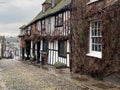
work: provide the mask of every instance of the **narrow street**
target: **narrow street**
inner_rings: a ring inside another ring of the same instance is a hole
[[[65,80],[61,77],[53,74],[48,71],[44,70],[45,69],[38,68],[32,65],[24,64],[24,63],[20,61],[10,60],[11,59],[7,60],[3,59],[5,60],[0,60],[0,83],[1,85],[0,90],[88,90],[84,88],[81,88],[81,86],[79,86],[72,82]]]

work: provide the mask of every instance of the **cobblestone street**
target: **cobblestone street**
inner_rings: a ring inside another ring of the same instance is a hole
[[[34,66],[22,63],[21,61],[7,60],[1,60],[0,63],[0,83],[1,85],[0,90],[87,90],[87,89],[80,86],[74,83],[69,81],[70,80],[65,80],[65,79],[61,77],[51,73],[50,72],[40,68],[38,68]]]

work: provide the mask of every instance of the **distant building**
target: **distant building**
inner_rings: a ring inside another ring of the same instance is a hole
[[[19,53],[18,46],[18,38],[16,37],[8,37],[4,38],[6,39],[6,48],[5,52],[6,50],[5,57],[10,57],[16,59],[18,59],[19,54],[17,53]]]
[[[0,57],[1,59],[4,55],[5,49],[6,48],[5,41],[5,37],[4,36],[0,36]]]

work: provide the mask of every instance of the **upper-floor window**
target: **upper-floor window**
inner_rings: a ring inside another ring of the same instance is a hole
[[[23,35],[27,34],[26,33],[25,29],[23,29],[22,32]]]
[[[45,29],[45,20],[42,20],[41,23],[41,29]]]
[[[30,36],[31,34],[31,29],[29,29],[29,26],[26,30],[26,35]]]
[[[51,0],[52,7],[56,6],[55,5],[55,0]]]
[[[90,23],[90,39],[89,50],[89,54],[92,56],[100,58],[102,57],[102,40],[101,27],[101,22],[97,20],[93,21]]]
[[[48,32],[51,32],[51,18],[49,18],[48,21]]]
[[[42,12],[45,12],[45,6],[43,4],[42,8]]]
[[[62,26],[63,24],[63,13],[56,15],[55,18],[55,26]]]
[[[37,25],[36,27],[38,28],[36,29],[40,31],[41,29],[41,22],[39,21],[38,20]]]

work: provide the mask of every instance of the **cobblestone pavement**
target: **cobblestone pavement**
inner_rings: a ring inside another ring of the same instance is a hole
[[[20,61],[8,60],[0,60],[0,81],[1,87],[0,85],[0,90],[88,90],[88,89],[76,84],[75,83],[61,77],[51,73],[50,72],[40,68],[38,68],[32,65],[25,64]]]

